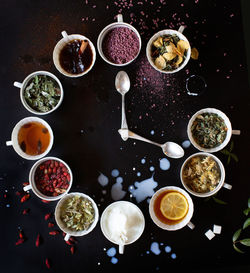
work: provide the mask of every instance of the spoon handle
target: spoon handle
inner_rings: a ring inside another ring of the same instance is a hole
[[[125,95],[122,95],[122,115],[121,128],[124,129],[128,129],[127,120],[126,120],[125,105]]]
[[[150,140],[138,135],[133,132],[128,130],[128,137],[131,138],[142,141],[155,145],[159,147],[163,146],[162,145],[153,141]]]

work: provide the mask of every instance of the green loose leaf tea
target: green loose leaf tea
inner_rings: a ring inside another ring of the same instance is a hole
[[[86,198],[76,195],[76,196],[68,198],[63,204],[61,210],[61,214],[60,216],[66,227],[72,230],[77,231],[87,230],[94,221],[95,215],[95,213],[92,202]]]
[[[36,75],[29,81],[24,91],[23,95],[25,100],[30,107],[34,110],[38,112],[42,112],[43,113],[48,112],[54,108],[58,103],[60,99],[61,95],[61,91],[58,84],[55,80],[48,76],[44,75]]]
[[[221,117],[214,113],[205,113],[198,115],[194,121],[191,127],[191,130],[193,137],[197,144],[204,148],[213,148],[223,143],[226,137],[228,128],[226,126],[224,121]]]

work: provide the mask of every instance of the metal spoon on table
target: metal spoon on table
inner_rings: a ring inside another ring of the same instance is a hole
[[[125,94],[129,91],[130,87],[130,80],[127,73],[125,71],[121,71],[117,73],[115,80],[115,85],[116,89],[122,96],[122,115],[121,128],[123,128],[127,129],[128,127],[126,119],[125,108]]]
[[[157,142],[152,141],[140,136],[125,128],[122,128],[118,130],[123,140],[128,140],[126,139],[130,138],[146,142],[157,146],[162,148],[164,154],[169,157],[172,158],[180,158],[184,156],[184,151],[181,146],[180,147],[177,143],[171,142],[167,142],[163,144],[155,143]]]

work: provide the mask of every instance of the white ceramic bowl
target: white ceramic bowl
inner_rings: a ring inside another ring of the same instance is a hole
[[[14,86],[20,88],[20,98],[23,105],[28,111],[34,114],[39,115],[45,115],[50,113],[54,111],[61,105],[63,98],[64,94],[62,85],[58,78],[53,74],[49,72],[45,71],[37,71],[30,74],[24,79],[22,83],[14,81]],[[57,104],[54,108],[47,112],[39,112],[30,107],[28,103],[26,101],[24,97],[24,92],[27,85],[32,78],[36,76],[37,75],[44,75],[49,77],[55,80],[57,83],[60,89],[61,94],[60,97],[60,98]]]
[[[86,235],[92,231],[95,227],[97,223],[99,218],[99,214],[97,206],[93,199],[87,195],[83,193],[77,192],[73,192],[75,193],[70,193],[64,196],[57,204],[55,210],[55,219],[57,224],[62,231],[66,233],[66,236],[64,237],[65,241],[68,241],[71,235],[72,236],[82,236]],[[69,198],[73,197],[74,196],[80,196],[87,199],[92,203],[95,213],[94,221],[93,222],[87,230],[77,231],[73,231],[65,226],[60,217],[60,213],[61,207],[65,201]]]
[[[152,50],[152,45],[155,40],[159,37],[163,35],[171,35],[176,34],[180,39],[185,41],[189,43],[188,39],[182,34],[184,28],[182,25],[178,30],[178,31],[170,29],[166,29],[158,32],[151,37],[147,44],[146,51],[146,55],[149,62],[154,69],[162,73],[169,74],[175,73],[179,71],[185,67],[189,60],[191,55],[191,47],[189,46],[186,57],[184,61],[179,67],[172,71],[168,71],[162,70],[156,67],[151,56]]]
[[[156,225],[161,228],[165,230],[172,231],[178,230],[182,228],[187,225],[188,227],[192,229],[194,228],[194,224],[190,222],[191,219],[193,215],[194,207],[193,202],[189,194],[181,188],[173,186],[168,186],[166,187],[160,188],[159,190],[155,192],[150,201],[149,208],[149,213],[151,218]],[[160,195],[164,192],[168,192],[166,191],[176,191],[182,194],[186,199],[189,207],[186,215],[181,221],[177,223],[172,225],[164,223],[156,216],[154,209],[154,204],[159,195]]]
[[[140,52],[141,48],[141,38],[139,33],[132,25],[123,22],[123,16],[120,14],[118,14],[117,17],[117,22],[110,24],[103,29],[100,33],[98,37],[97,44],[97,48],[100,55],[104,61],[111,65],[116,66],[124,66],[129,64],[135,60],[138,56]],[[125,27],[131,29],[136,35],[139,40],[139,47],[137,55],[133,59],[128,62],[123,64],[119,64],[113,63],[107,59],[103,52],[102,47],[102,43],[105,36],[109,31],[118,27]]]
[[[67,163],[60,159],[55,157],[46,157],[39,160],[34,164],[30,170],[29,175],[29,185],[26,186],[22,189],[25,191],[32,190],[36,196],[40,198],[41,199],[49,201],[55,201],[60,199],[68,193],[72,185],[73,181],[73,175],[71,170]],[[69,185],[65,192],[57,196],[48,196],[40,192],[37,187],[35,181],[35,173],[37,169],[43,162],[47,161],[49,160],[54,160],[63,163],[64,165],[67,169],[70,175],[70,180]]]
[[[231,190],[232,186],[229,184],[225,183],[225,171],[224,167],[222,163],[217,157],[212,154],[204,152],[198,152],[200,153],[196,153],[188,157],[184,162],[181,168],[180,173],[180,177],[182,184],[187,191],[191,194],[197,197],[207,197],[211,196],[215,194],[220,190],[222,186],[230,190]],[[220,180],[216,188],[212,191],[204,193],[199,193],[192,190],[187,186],[183,179],[182,174],[186,164],[192,158],[197,156],[208,156],[212,158],[218,164],[220,172],[220,176],[221,176]]]
[[[74,34],[68,35],[66,31],[62,31],[61,33],[63,37],[56,45],[53,51],[53,61],[55,66],[59,72],[68,77],[74,78],[83,76],[89,72],[93,67],[95,63],[96,57],[96,51],[94,46],[92,42],[86,37],[82,35],[76,34]],[[63,46],[74,40],[87,40],[89,44],[92,51],[93,57],[92,62],[89,68],[81,73],[77,74],[72,74],[63,69],[61,65],[60,64],[59,58],[61,50],[65,47]]]
[[[24,158],[28,160],[37,160],[43,157],[48,154],[52,147],[54,139],[53,132],[51,128],[48,123],[44,120],[40,118],[36,117],[26,117],[18,122],[13,129],[11,136],[11,140],[10,141],[6,141],[6,145],[9,146],[13,146],[14,149],[17,154]],[[21,127],[26,124],[31,122],[38,122],[42,124],[48,129],[50,136],[50,141],[49,145],[47,149],[44,153],[37,155],[29,155],[23,152],[18,142],[18,134]]]
[[[216,152],[223,149],[228,143],[230,140],[232,133],[232,128],[231,123],[228,117],[221,111],[214,108],[205,108],[196,112],[191,118],[188,123],[187,130],[188,137],[190,141],[193,145],[196,148],[201,151],[211,153]],[[204,113],[212,113],[216,114],[223,119],[228,130],[227,129],[227,134],[225,140],[219,145],[213,148],[204,148],[199,145],[194,139],[191,131],[191,127],[197,116]]]

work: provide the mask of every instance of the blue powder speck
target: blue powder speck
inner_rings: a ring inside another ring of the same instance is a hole
[[[145,164],[146,160],[143,158],[142,160],[141,158],[141,163],[144,164]]]
[[[172,259],[176,259],[176,257],[177,257],[175,253],[172,253],[171,256]]]
[[[117,177],[119,175],[119,171],[117,169],[113,169],[111,172],[111,174],[113,177]]]
[[[107,254],[110,258],[111,257],[115,256],[116,252],[116,249],[113,247],[111,247],[111,248],[107,250]]]
[[[170,246],[166,246],[165,248],[165,252],[168,253],[172,252],[171,251],[171,247]]]
[[[141,175],[141,173],[139,172],[137,172],[137,176],[140,177]]]
[[[150,168],[150,171],[154,171],[155,169],[152,165]]]
[[[117,183],[122,183],[123,182],[123,178],[121,177],[117,177],[116,180]]]
[[[111,258],[111,263],[116,264],[118,261],[118,259],[114,257]]]

